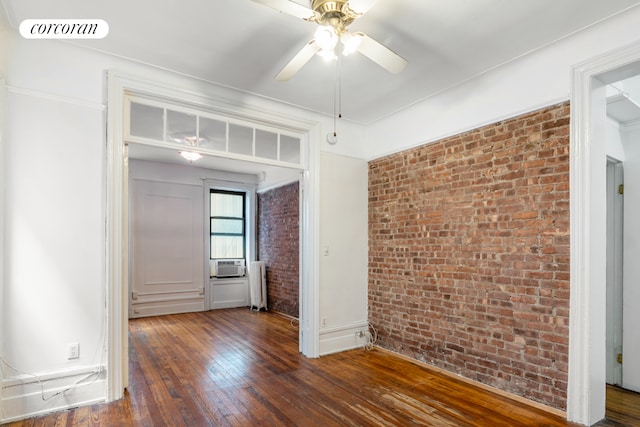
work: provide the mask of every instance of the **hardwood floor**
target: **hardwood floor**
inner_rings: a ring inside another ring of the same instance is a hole
[[[606,397],[607,401],[606,406],[606,420],[596,425],[600,427],[640,426],[640,394],[620,388],[615,386],[607,385]]]
[[[315,359],[307,359],[298,353],[297,332],[286,318],[274,314],[253,312],[247,309],[233,309],[130,320],[130,384],[125,398],[113,403],[88,406],[10,424],[10,426],[239,426],[258,425],[281,426],[395,426],[421,425],[432,426],[573,426],[556,415],[481,389],[380,350],[368,351],[359,349]]]

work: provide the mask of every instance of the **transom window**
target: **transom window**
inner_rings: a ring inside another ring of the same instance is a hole
[[[302,139],[298,134],[265,124],[261,124],[220,115],[183,105],[176,105],[167,101],[161,101],[141,98],[136,96],[127,96],[125,106],[125,118],[124,137],[126,141],[152,145],[173,146],[178,149],[192,149],[202,154],[216,154],[225,153],[225,157],[247,159],[261,163],[268,164],[299,167],[302,163]]]
[[[246,229],[245,210],[246,196],[244,192],[239,192],[211,189],[210,192],[210,231],[211,235],[210,254],[210,259],[245,259],[245,254]]]

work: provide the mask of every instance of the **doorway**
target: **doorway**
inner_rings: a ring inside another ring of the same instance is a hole
[[[180,84],[156,83],[146,81],[114,71],[108,71],[107,163],[106,202],[107,210],[106,231],[106,282],[108,307],[107,344],[107,402],[121,398],[128,382],[127,323],[128,292],[126,287],[129,273],[127,261],[129,257],[127,221],[128,211],[128,156],[124,138],[125,98],[131,94],[153,94],[169,99],[178,99],[190,105],[206,106],[212,111],[227,112],[235,117],[249,117],[257,123],[271,123],[286,130],[304,136],[301,188],[300,245],[300,315],[299,330],[300,350],[306,357],[319,357],[318,289],[319,285],[318,262],[316,250],[319,234],[318,215],[319,193],[318,186],[319,150],[321,135],[321,125],[310,115],[306,117],[295,111],[288,111],[289,107],[274,103],[271,109],[261,106],[253,106],[244,102],[237,105],[228,102],[237,94],[222,92],[233,90],[225,88],[213,88],[205,84],[196,91],[192,88],[188,91],[179,89]],[[183,81],[183,86],[189,87],[195,82]]]
[[[640,140],[640,74],[607,85],[607,126],[611,129],[607,133],[607,288],[607,384],[616,386],[635,392],[640,392],[640,349],[636,327],[640,320],[637,308],[640,304],[639,292],[637,284],[640,277],[640,270],[634,265],[639,253],[640,227],[635,213],[640,205],[640,194],[633,184],[640,176],[639,146]],[[626,192],[624,184],[625,179],[631,183]]]
[[[607,209],[606,205],[607,189],[607,110],[607,85],[640,74],[640,44],[636,43],[574,66],[571,99],[571,278],[571,300],[569,358],[569,380],[567,404],[567,415],[569,420],[588,425],[594,424],[604,418],[606,409],[607,352],[604,344],[606,340],[607,250]],[[625,180],[632,182],[631,171],[636,169],[632,164],[638,156],[625,152],[624,165]],[[640,292],[630,293],[628,285],[624,290],[623,303],[630,304],[633,298],[639,297]],[[625,224],[624,241],[629,241],[630,228]],[[623,360],[627,352],[634,351],[633,346],[623,346]],[[625,197],[624,210],[630,211],[629,198]],[[624,268],[624,276],[628,275],[627,267],[638,263],[627,262]],[[623,251],[629,257],[629,246],[625,244]],[[629,372],[623,369],[623,381]]]

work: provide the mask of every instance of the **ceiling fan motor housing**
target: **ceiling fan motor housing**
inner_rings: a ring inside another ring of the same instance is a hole
[[[315,13],[315,21],[322,25],[327,25],[333,27],[339,32],[339,30],[344,30],[358,15],[350,9],[346,0],[312,0],[312,8]]]

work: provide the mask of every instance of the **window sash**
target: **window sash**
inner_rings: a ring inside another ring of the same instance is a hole
[[[245,258],[246,246],[246,220],[245,215],[246,193],[212,189],[210,191],[210,259],[232,259]]]

